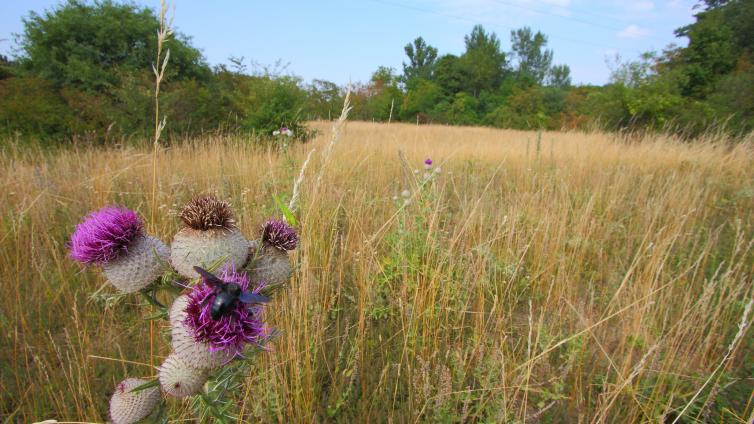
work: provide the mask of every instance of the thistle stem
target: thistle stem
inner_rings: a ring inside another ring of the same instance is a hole
[[[152,290],[142,290],[140,292],[147,302],[151,305],[159,308],[163,310],[166,309],[165,305],[164,305],[157,300],[155,296],[155,292]]]
[[[206,393],[202,392],[200,395],[202,400],[207,408],[207,412],[221,424],[228,424],[226,417],[219,411],[217,409],[211,399],[207,395]]]

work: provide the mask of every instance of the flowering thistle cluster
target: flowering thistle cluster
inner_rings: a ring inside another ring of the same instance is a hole
[[[418,168],[413,170],[415,176],[415,180],[411,182],[411,186],[416,186],[418,191],[425,187],[435,179],[443,170],[439,167],[433,167],[434,161],[428,157],[423,162],[424,172],[420,179],[419,176],[420,172]],[[393,200],[399,205],[405,207],[411,204],[411,200],[415,195],[410,189],[405,189],[400,193],[400,197],[397,195],[393,196]]]
[[[274,136],[278,136],[282,135],[288,137],[292,137],[294,134],[292,130],[287,127],[283,126],[285,127],[282,127],[278,130],[274,130],[272,134]]]
[[[424,162],[424,166],[425,172],[422,179],[426,181],[432,178],[433,174],[440,174],[441,172],[441,168],[436,166],[433,170],[433,161],[431,158],[427,158]]]
[[[157,379],[150,381],[129,378],[118,384],[111,399],[111,420],[115,423],[134,423],[147,417],[160,401],[158,386],[169,397],[183,398],[201,393],[213,372],[234,360],[244,359],[245,348],[250,345],[262,347],[272,333],[263,321],[264,305],[269,299],[265,294],[287,282],[292,272],[288,252],[298,247],[299,237],[296,231],[282,220],[269,219],[261,228],[259,240],[248,241],[239,229],[229,203],[212,195],[194,197],[182,210],[180,217],[184,225],[174,236],[170,247],[146,233],[143,223],[135,212],[125,208],[107,206],[90,214],[76,227],[68,245],[70,258],[83,264],[100,266],[108,281],[123,293],[142,292],[159,305],[154,296],[160,286],[152,284],[165,275],[178,279],[174,283],[185,289],[165,312],[170,322],[172,352],[158,368]],[[216,275],[209,269],[219,269]]]

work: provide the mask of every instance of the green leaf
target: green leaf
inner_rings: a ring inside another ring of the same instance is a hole
[[[130,390],[130,393],[133,393],[148,389],[149,388],[156,387],[160,385],[159,379],[155,379],[148,382],[138,386]]]
[[[292,226],[297,227],[297,221],[293,213],[281,200],[278,196],[273,194],[273,198],[276,205],[283,215],[286,221]]]

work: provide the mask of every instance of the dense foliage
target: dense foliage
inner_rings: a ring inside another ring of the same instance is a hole
[[[152,69],[156,53],[156,38],[159,22],[152,10],[129,3],[121,3],[105,0],[90,3],[80,0],[69,0],[58,7],[43,14],[31,13],[24,21],[25,31],[17,37],[22,53],[14,62],[4,58],[0,62],[0,126],[8,133],[34,134],[56,140],[68,139],[102,143],[133,136],[140,138],[152,131],[154,115],[154,77]],[[298,79],[261,72],[250,74],[240,67],[231,70],[223,66],[212,69],[187,36],[177,33],[168,39],[164,48],[170,52],[166,75],[161,92],[161,110],[167,116],[167,133],[192,134],[220,129],[247,130],[268,136],[282,127],[290,127],[297,138],[304,139],[311,134],[299,123],[307,95]]]
[[[616,58],[610,82],[603,86],[572,86],[568,65],[554,65],[554,52],[547,48],[548,37],[527,27],[510,32],[510,51],[504,50],[502,39],[478,25],[465,38],[465,50],[461,55],[443,54],[420,37],[403,47],[407,58],[401,73],[386,67],[377,68],[369,82],[352,86],[353,119],[476,125],[521,129],[580,129],[598,127],[609,130],[641,130],[668,131],[692,137],[712,128],[722,128],[736,135],[754,130],[754,0],[704,0],[692,24],[677,30],[677,36],[688,39],[687,47],[670,46],[662,53],[650,52],[629,63]],[[101,0],[89,4],[83,0],[71,0],[43,14],[32,13],[24,20],[25,30],[17,39],[21,54],[12,60],[0,56],[0,127],[7,133],[31,134],[57,140],[68,139],[102,142],[147,134],[153,126],[153,65],[158,21],[152,11],[132,4]],[[305,140],[311,135],[300,122],[311,119],[332,119],[338,115],[346,89],[324,79],[305,84],[300,78],[268,70],[248,72],[242,59],[231,58],[232,65],[211,68],[186,35],[176,34],[169,40],[170,60],[160,108],[167,114],[167,133],[193,134],[220,129],[251,132],[268,137],[282,127],[290,128],[298,139]]]

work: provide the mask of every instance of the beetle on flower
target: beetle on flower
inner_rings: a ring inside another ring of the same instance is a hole
[[[262,321],[262,307],[258,304],[251,306],[243,302],[236,302],[228,306],[228,310],[218,317],[213,312],[213,301],[218,294],[214,284],[206,282],[206,277],[202,275],[202,283],[193,287],[188,295],[189,299],[185,310],[186,314],[185,324],[191,330],[196,341],[206,343],[211,351],[227,350],[236,354],[241,353],[247,344],[261,345],[268,333],[267,329]],[[232,267],[226,267],[217,277],[225,284],[235,284],[243,292],[249,291],[254,294],[258,294],[265,284],[261,283],[254,288],[250,290],[250,282],[247,273],[237,271]]]

